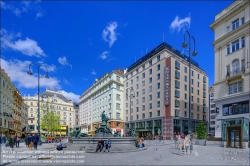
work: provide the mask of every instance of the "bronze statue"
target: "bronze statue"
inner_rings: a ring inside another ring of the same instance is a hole
[[[71,133],[69,134],[73,137],[78,138],[84,137],[88,137],[88,134],[84,133],[81,133],[80,131],[80,127],[78,126],[76,126],[74,131]]]
[[[104,110],[101,114],[102,123],[101,124],[100,128],[96,127],[94,128],[96,128],[95,132],[96,134],[99,133],[103,134],[104,136],[104,134],[107,135],[107,134],[112,135],[111,129],[107,126],[107,121],[110,119],[105,115],[105,111]]]

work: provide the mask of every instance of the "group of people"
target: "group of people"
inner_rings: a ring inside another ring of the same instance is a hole
[[[107,149],[109,153],[110,151],[111,146],[111,142],[110,138],[107,138],[109,139],[104,142],[100,137],[100,139],[97,144],[96,151],[97,153],[99,149],[101,153],[102,149],[103,150],[104,147],[104,153]]]
[[[145,146],[144,142],[144,138],[140,137],[138,139],[138,144],[140,149],[143,149]]]
[[[176,134],[174,139],[175,143],[175,147],[176,149],[180,149],[180,151],[183,151],[184,149],[185,153],[190,149],[191,142],[190,137],[190,135],[186,135],[186,137],[183,133],[182,135],[177,134],[177,136]]]
[[[7,137],[3,134],[4,135],[0,135],[0,144],[4,146],[2,147],[7,147],[9,146],[13,151],[15,145],[16,148],[19,148],[19,144],[21,139],[20,138],[17,134],[11,134],[9,138]]]
[[[34,146],[34,149],[37,149],[37,145],[39,141],[39,137],[38,134],[35,134],[31,135],[33,134],[28,134],[27,136],[26,134],[25,141],[26,147],[28,147],[31,151]]]

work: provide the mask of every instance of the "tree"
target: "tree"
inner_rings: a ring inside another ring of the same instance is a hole
[[[59,131],[60,131],[61,126],[60,125],[60,116],[59,116],[53,111],[49,109],[48,105],[48,101],[46,105],[42,107],[43,115],[41,121],[41,127],[42,129],[47,131],[47,132],[51,134],[49,135],[55,135],[52,133]]]
[[[205,127],[204,123],[200,122],[197,126],[196,128],[197,138],[198,139],[206,139],[206,131],[207,133],[206,129],[206,125]]]

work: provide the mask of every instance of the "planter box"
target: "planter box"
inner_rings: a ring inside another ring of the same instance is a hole
[[[197,139],[196,141],[195,139],[195,145],[207,146],[206,145],[206,140],[204,139],[205,140],[201,140]]]
[[[206,144],[206,146],[210,146],[219,147],[224,147],[224,142],[222,141],[208,141],[207,139]]]
[[[247,149],[249,146],[249,142],[242,142],[242,147],[243,149]]]

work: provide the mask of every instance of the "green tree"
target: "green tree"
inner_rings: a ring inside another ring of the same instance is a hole
[[[205,124],[201,122],[199,123],[198,124],[196,128],[197,138],[198,139],[206,139],[206,133],[207,133]]]
[[[45,106],[41,107],[42,109],[43,115],[41,121],[41,127],[42,129],[47,131],[50,135],[54,135],[55,132],[60,131],[61,126],[60,125],[60,116],[55,113],[54,111],[50,110],[48,106],[48,101],[47,104]]]

